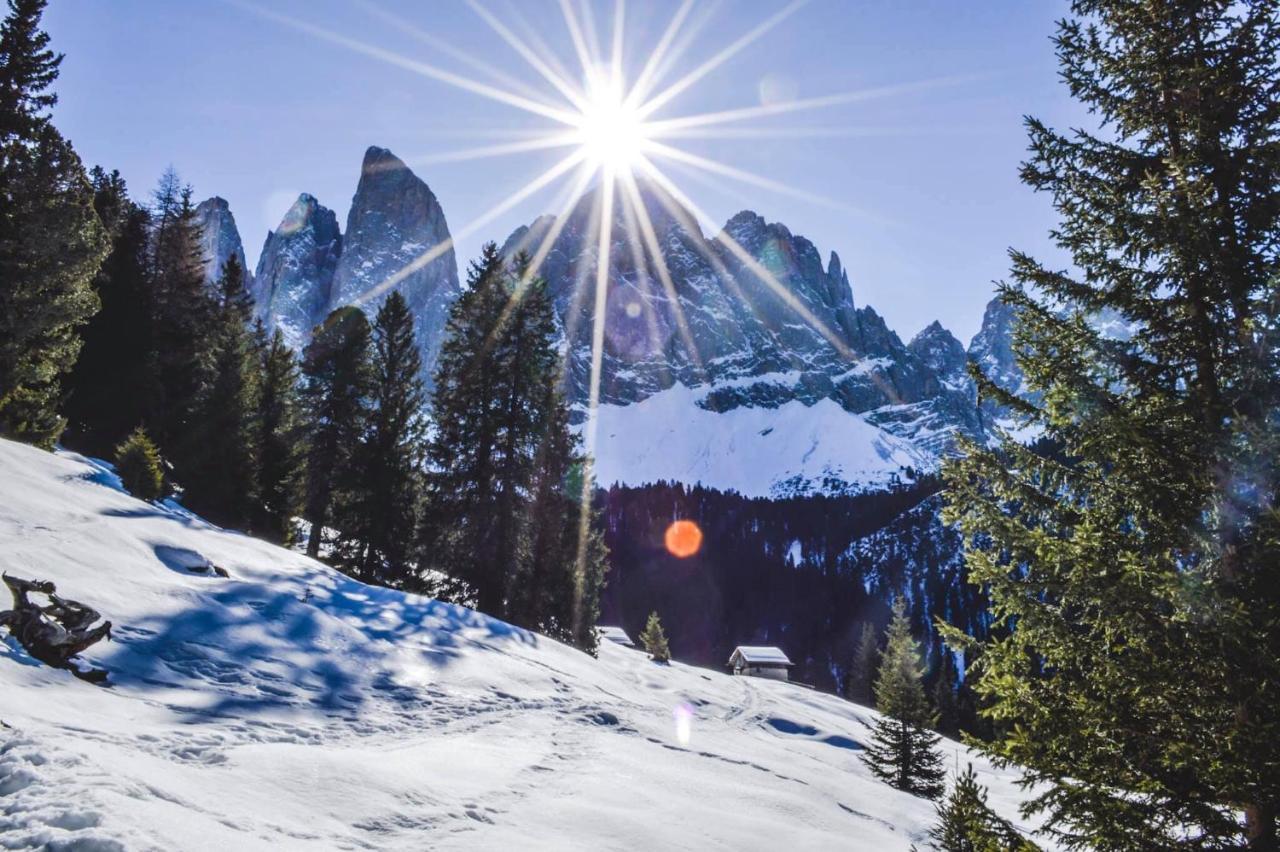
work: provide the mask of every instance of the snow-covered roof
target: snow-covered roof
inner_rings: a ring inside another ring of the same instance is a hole
[[[757,664],[770,664],[791,666],[793,664],[781,649],[773,646],[738,646],[731,655],[730,662],[733,662],[734,658],[740,656],[745,662]]]
[[[634,646],[634,642],[624,630],[618,626],[598,626],[597,629],[600,637],[619,644],[629,646]]]

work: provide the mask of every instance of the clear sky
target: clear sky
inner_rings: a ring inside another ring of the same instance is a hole
[[[976,331],[994,280],[1006,275],[1008,246],[1029,249],[1052,258],[1045,233],[1054,219],[1047,201],[1019,184],[1016,171],[1026,146],[1021,117],[1032,113],[1058,126],[1085,121],[1060,84],[1049,38],[1067,4],[1061,0],[812,0],[666,104],[655,119],[768,104],[933,80],[883,96],[754,119],[732,127],[764,128],[772,136],[678,140],[690,152],[795,190],[790,194],[671,164],[662,167],[719,224],[746,207],[811,239],[824,255],[835,249],[849,271],[857,304],[872,304],[906,340],[936,317],[965,341]],[[201,198],[216,194],[228,198],[253,266],[269,228],[274,227],[299,191],[309,191],[345,221],[364,149],[374,143],[401,155],[438,196],[455,233],[562,157],[563,150],[454,162],[445,155],[462,148],[509,143],[513,135],[555,126],[546,120],[387,61],[398,57],[502,87],[501,74],[554,99],[557,93],[462,0],[264,0],[264,4],[159,0],[54,0],[44,19],[57,50],[65,53],[55,120],[87,162],[121,170],[136,196],[148,193],[163,169],[171,163]],[[698,0],[677,39],[688,44],[663,80],[672,83],[786,7],[780,0]],[[570,70],[578,65],[556,0],[484,0],[486,9]],[[625,9],[624,65],[636,74],[679,6],[677,0],[629,0]],[[458,243],[460,264],[553,205],[557,193],[548,187]],[[590,0],[591,11],[606,45],[614,0]],[[334,35],[336,40],[280,22],[281,15]],[[338,42],[343,39],[372,47],[383,59]]]

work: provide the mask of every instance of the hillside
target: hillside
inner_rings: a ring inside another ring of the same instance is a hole
[[[822,693],[680,665],[657,666],[635,651],[606,643],[598,660],[470,610],[356,583],[300,555],[212,526],[175,508],[144,504],[118,491],[113,474],[91,460],[0,441],[0,570],[54,580],[60,593],[98,608],[115,623],[115,641],[91,648],[90,659],[112,671],[110,687],[95,687],[35,663],[6,636],[0,655],[0,834],[5,848],[124,849],[435,848],[903,849],[920,842],[932,819],[932,805],[876,782],[856,757],[874,712]],[[1000,811],[1015,817],[1013,774],[974,760]],[[186,570],[203,559],[229,572],[227,580]],[[946,741],[949,766],[971,759],[960,746]]]

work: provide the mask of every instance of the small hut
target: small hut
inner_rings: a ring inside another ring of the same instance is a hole
[[[785,681],[789,680],[789,669],[794,665],[780,648],[769,646],[738,646],[733,652],[729,660],[729,665],[734,675],[761,677]]]

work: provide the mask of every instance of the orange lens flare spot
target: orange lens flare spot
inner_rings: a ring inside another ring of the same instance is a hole
[[[671,554],[679,558],[687,558],[697,553],[700,549],[702,543],[703,535],[697,524],[689,520],[677,520],[668,527],[664,536],[665,547]]]

